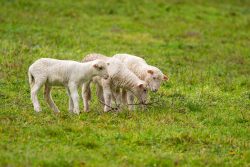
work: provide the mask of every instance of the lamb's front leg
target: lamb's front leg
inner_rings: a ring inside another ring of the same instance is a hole
[[[117,107],[119,107],[122,101],[121,97],[121,93],[120,88],[114,88],[116,89],[112,89],[114,97],[115,104],[119,106]]]
[[[134,96],[132,92],[128,91],[127,94],[127,101],[129,110],[134,110],[134,106],[135,108],[134,103]]]
[[[99,101],[104,102],[103,91],[103,89],[101,85],[97,84],[96,85],[96,94],[98,98],[98,100],[101,100]]]
[[[91,97],[90,82],[86,83],[84,83],[82,87],[82,95],[84,106],[84,111],[87,112],[89,111],[89,104],[88,104],[91,98]]]
[[[110,106],[111,108],[112,91],[111,93],[110,83],[109,81],[103,80],[102,84],[103,86],[103,93],[105,106],[104,107],[104,112],[107,112],[111,110]]]
[[[75,83],[71,83],[67,86],[69,86],[70,94],[73,101],[74,109],[73,107],[73,112],[77,114],[78,114],[80,113],[79,108],[79,96],[77,90],[77,85]]]
[[[69,110],[68,108],[69,112],[73,112],[74,104],[73,106],[73,101],[71,97],[69,88],[67,88],[67,92],[69,99]]]
[[[51,96],[51,86],[50,86],[47,84],[45,84],[44,95],[45,98],[50,107],[52,108],[55,113],[59,113],[60,112],[58,108],[55,104]]]
[[[122,104],[125,105],[127,105],[127,91],[124,89],[123,88],[121,93],[122,95],[121,96],[122,100]]]

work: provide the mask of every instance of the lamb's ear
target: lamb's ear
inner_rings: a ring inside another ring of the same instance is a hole
[[[94,68],[98,68],[99,67],[98,64],[94,64],[93,66]]]
[[[163,79],[161,80],[166,81],[169,79],[166,75],[165,75],[163,75]]]
[[[138,85],[139,88],[143,88],[143,84],[141,83],[139,84]]]
[[[148,73],[152,75],[154,72],[151,70],[147,70]]]

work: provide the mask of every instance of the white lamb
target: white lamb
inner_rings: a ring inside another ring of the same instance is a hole
[[[130,70],[138,77],[142,80],[146,82],[152,92],[157,92],[160,86],[162,81],[167,81],[168,79],[168,77],[161,72],[158,68],[147,64],[145,60],[139,57],[133,55],[125,54],[117,54],[112,57],[114,57],[122,61],[128,68]],[[123,95],[123,102],[126,103],[130,104],[134,102],[133,101],[134,98],[132,94],[123,90],[122,97]],[[132,110],[133,107],[134,106],[130,106]]]
[[[91,61],[93,62],[82,63],[74,61],[64,60],[60,60],[48,58],[41,58],[34,62],[29,68],[28,72],[29,82],[31,89],[31,98],[33,103],[34,109],[37,112],[41,111],[40,105],[38,101],[37,94],[42,85],[45,85],[45,89],[44,94],[46,100],[50,107],[56,112],[60,112],[53,100],[50,94],[52,85],[58,85],[65,86],[69,97],[69,111],[74,113],[79,114],[79,104],[78,100],[79,98],[77,90],[78,86],[90,81],[93,77],[98,76],[103,77],[107,79],[108,77],[107,67],[105,62],[101,60]]]
[[[97,59],[104,60],[109,64],[108,69],[109,78],[106,80],[104,80],[99,77],[95,77],[93,78],[93,82],[97,84],[97,94],[102,101],[104,97],[104,104],[105,102],[104,111],[106,112],[110,110],[112,96],[118,105],[121,101],[121,99],[120,88],[124,89],[132,94],[137,97],[140,103],[143,104],[146,102],[147,89],[147,85],[146,82],[141,80],[122,63],[119,59],[106,57],[106,56],[98,54],[91,54],[86,56],[83,60],[83,62],[87,61],[91,61]],[[90,89],[89,84],[84,84],[83,87],[82,95],[84,96],[84,99],[88,99],[90,93]],[[86,111],[89,108],[85,108]]]

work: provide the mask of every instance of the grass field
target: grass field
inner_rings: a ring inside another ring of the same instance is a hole
[[[178,166],[250,166],[250,1],[246,0],[203,0],[171,0],[167,1],[161,0],[116,0],[97,1],[41,0],[37,1],[29,0],[0,0],[0,7],[0,166]],[[28,66],[37,59],[43,57],[49,57],[61,59],[71,59],[80,61],[87,53],[96,52],[111,56],[116,53],[128,53],[143,56],[148,63],[158,67],[170,77],[170,81],[163,84],[158,93],[163,95],[163,105],[152,107],[145,111],[138,110],[134,112],[127,111],[103,113],[102,108],[95,98],[92,103],[90,113],[82,113],[79,117],[67,112],[68,99],[66,92],[63,88],[54,88],[52,92],[55,102],[62,112],[57,116],[49,109],[43,98],[43,90],[40,91],[39,96],[43,111],[39,113],[34,112],[30,98],[27,77]]]

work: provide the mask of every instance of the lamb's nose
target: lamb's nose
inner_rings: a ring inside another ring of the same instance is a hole
[[[109,77],[110,76],[106,75],[105,74],[104,79],[108,79]]]

